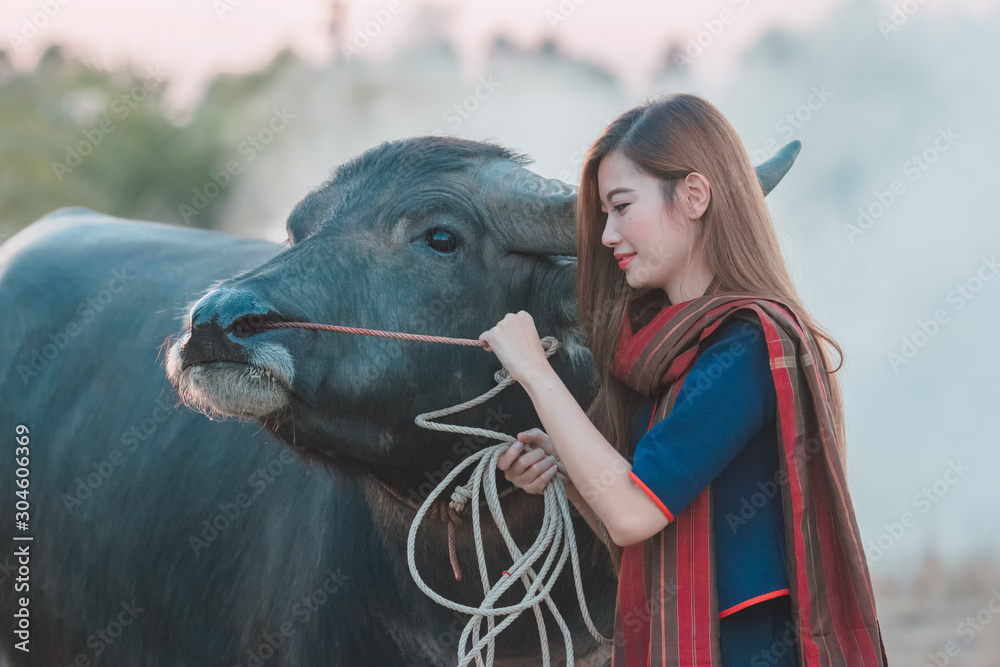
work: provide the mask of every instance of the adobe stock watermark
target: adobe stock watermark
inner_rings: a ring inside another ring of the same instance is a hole
[[[457,619],[453,619],[450,625],[434,639],[419,642],[418,655],[412,657],[422,659],[418,662],[412,660],[404,667],[425,667],[430,664],[441,664],[447,654],[454,653],[464,629],[464,625]]]
[[[789,653],[796,654],[800,633],[799,628],[795,627],[791,620],[786,620],[784,624],[785,629],[779,638],[774,640],[769,647],[758,652],[751,657],[750,666],[755,667],[766,667],[777,664],[782,657]]]
[[[479,84],[472,93],[466,96],[446,109],[442,116],[443,120],[451,125],[450,131],[455,132],[460,128],[464,121],[480,108],[481,103],[489,99],[502,84],[494,80],[492,73],[478,77]],[[430,133],[436,135],[445,134],[446,130],[438,126]]]
[[[203,520],[198,535],[189,535],[188,543],[196,557],[213,543],[245,514],[245,512],[254,502],[284,471],[287,466],[296,461],[288,446],[282,446],[281,451],[262,466],[248,476],[247,485],[252,490],[248,492],[240,492],[229,503],[218,503],[219,511],[211,518]]]
[[[381,386],[385,379],[386,370],[400,366],[400,362],[407,359],[413,352],[413,348],[408,341],[383,339],[375,341],[366,341],[358,343],[367,346],[364,354],[353,356],[351,362],[343,366],[344,375],[343,380],[352,393],[361,393],[370,390],[373,385]],[[452,314],[464,307],[466,295],[460,290],[449,287],[447,291],[443,291],[430,300],[426,300],[421,308],[413,313],[408,320],[406,330],[410,333],[433,335],[436,331],[443,335],[448,332],[441,331],[442,323],[450,321]],[[352,266],[355,259],[338,256],[335,261],[342,266]],[[306,273],[311,273],[313,269],[312,258],[305,262],[303,267]],[[250,321],[251,326],[256,325],[252,317]],[[315,269],[322,270],[323,266]]]
[[[887,360],[894,373],[898,373],[901,366],[909,364],[918,353],[927,346],[934,337],[939,334],[943,326],[951,322],[951,315],[946,308],[938,308],[930,319],[918,319],[916,328],[911,334],[901,337],[901,343],[898,351],[890,351],[887,355]],[[983,256],[978,268],[972,275],[949,290],[946,295],[946,303],[953,304],[952,311],[956,312],[963,309],[1000,271],[1000,266],[995,254],[990,257]]]
[[[578,7],[586,3],[589,0],[560,0],[555,9],[547,9],[544,14],[549,26],[553,28],[567,20],[576,13]]]
[[[640,605],[634,606],[624,613],[621,620],[621,628],[613,637],[614,644],[623,646],[627,644],[627,639],[636,630],[649,627],[653,619],[653,614],[671,613],[674,608],[673,601],[679,591],[676,574],[672,574],[665,580],[661,580],[661,591],[655,591]],[[632,632],[625,632],[626,627]]]
[[[884,19],[880,19],[875,23],[883,38],[887,42],[892,34],[899,31],[910,19],[914,15],[926,4],[927,0],[903,0],[902,2],[893,4],[888,20]]]
[[[770,479],[763,481],[758,480],[755,484],[759,490],[747,497],[741,498],[738,515],[728,512],[725,517],[731,531],[735,534],[752,520],[767,503],[777,496],[778,502],[782,501],[779,494],[780,490],[789,486],[788,473],[780,466]],[[822,441],[817,435],[807,438],[802,448],[796,450],[794,456],[797,470],[803,470],[807,461],[822,450]]]
[[[37,0],[38,9],[27,16],[23,17],[21,22],[16,31],[8,32],[8,39],[15,50],[20,50],[27,42],[36,37],[61,10],[73,0]]]
[[[669,261],[672,256],[673,250],[669,245],[661,244],[647,244],[644,250],[643,260],[637,267],[634,263],[629,268],[628,275],[640,283],[649,279],[663,267],[664,263]]]
[[[165,422],[177,408],[175,404],[159,396],[149,417],[145,418],[120,435],[121,448],[112,448],[105,457],[98,461],[91,461],[90,465],[82,475],[75,478],[75,484],[69,491],[62,494],[61,499],[68,513],[72,514],[91,498],[94,492],[101,488],[104,484],[128,459],[141,445],[149,440],[159,429],[159,425]]]
[[[424,470],[423,475],[426,481],[422,482],[416,489],[409,488],[407,498],[418,506],[424,502],[450,472],[462,461],[483,448],[487,444],[492,445],[499,444],[492,438],[479,435],[463,434],[462,438],[453,443],[451,451],[455,458],[450,458],[444,461],[437,470]],[[500,431],[513,415],[509,413],[505,413],[498,407],[488,408],[488,414],[487,418],[480,428],[495,431]]]
[[[763,142],[762,147],[750,149],[748,153],[752,161],[760,164],[777,152],[781,146],[780,142],[787,142],[807,123],[813,118],[815,112],[819,111],[834,94],[832,91],[828,90],[825,83],[818,86],[810,86],[809,93],[800,105],[794,109],[785,113],[774,125],[774,129],[778,134],[778,138],[770,137]]]
[[[382,8],[370,11],[371,19],[367,21],[361,26],[356,27],[350,40],[344,40],[341,45],[341,52],[349,63],[355,56],[359,56],[392,22],[394,18],[400,14],[405,6],[402,0],[391,0]]]
[[[964,638],[966,645],[972,642],[1000,613],[1000,589],[994,587],[990,589],[991,596],[979,610],[973,615],[968,616],[956,625],[955,634]],[[926,653],[928,659],[921,667],[946,667],[951,663],[951,659],[961,654],[962,647],[956,640],[950,640],[941,648],[944,650]]]
[[[87,667],[98,662],[105,664],[103,660],[97,660],[135,621],[145,609],[137,605],[134,599],[130,602],[124,601],[118,606],[122,609],[104,626],[89,635],[86,641],[86,646],[92,650],[88,653],[80,653],[75,656],[74,661],[66,667]],[[94,662],[90,661],[92,656]]]
[[[274,106],[270,119],[256,133],[248,135],[237,147],[237,152],[244,160],[232,159],[228,160],[223,171],[209,171],[209,180],[201,187],[193,187],[193,197],[190,203],[181,203],[178,210],[186,224],[190,224],[192,219],[197,216],[232,183],[234,177],[240,174],[245,166],[251,162],[289,125],[289,121],[295,119],[295,115],[287,111],[287,107],[278,108]]]
[[[69,345],[70,339],[79,335],[84,329],[84,325],[92,321],[114,300],[115,296],[125,290],[129,283],[137,276],[123,265],[110,271],[110,277],[104,281],[104,287],[93,296],[80,302],[74,311],[76,316],[67,321],[60,330],[47,334],[48,341],[39,348],[33,348],[28,354],[28,360],[18,364],[16,369],[22,382],[26,387],[30,380],[37,376]]]
[[[337,572],[327,569],[325,578],[318,586],[295,602],[289,611],[298,624],[286,619],[273,631],[262,633],[256,647],[245,651],[245,667],[261,667],[279,652],[289,639],[295,635],[300,627],[304,627],[317,612],[339,592],[351,576],[342,574],[339,567]],[[238,664],[233,667],[242,667]]]
[[[682,391],[685,395],[682,403],[702,395],[713,386],[722,375],[724,371],[732,366],[738,358],[743,356],[750,348],[740,340],[732,340],[723,351],[714,350],[711,359],[706,356],[699,356],[699,368],[703,371],[696,376],[690,375],[685,379]],[[743,321],[740,325],[740,335],[746,335],[753,344],[763,335],[762,329],[749,322]]]
[[[606,468],[596,477],[587,480],[585,484],[581,485],[577,484],[577,488],[583,498],[587,504],[592,506],[599,496],[607,491],[609,487],[617,481],[617,479],[628,474],[632,467],[625,459],[615,459],[610,468]]]
[[[873,192],[874,198],[868,204],[857,209],[858,216],[855,224],[844,224],[843,228],[849,242],[854,243],[856,238],[864,234],[887,213],[900,197],[907,192],[907,184],[899,177],[890,182],[886,190],[877,189]],[[946,128],[938,127],[936,136],[929,146],[902,163],[900,169],[904,175],[909,176],[909,183],[916,183],[940,158],[943,154],[949,151],[961,136],[953,131],[950,125]]]
[[[565,169],[560,171],[556,177],[563,182],[570,183],[576,181],[580,175],[582,168],[583,160],[585,159],[588,148],[586,145],[579,145],[577,149],[572,152],[569,157],[569,163],[572,169]]]
[[[736,23],[740,15],[751,6],[753,0],[730,0],[738,11],[727,8],[720,11],[717,16],[702,21],[703,29],[688,37],[687,41],[681,50],[674,52],[672,59],[675,66],[682,69],[690,66],[708,50],[721,37],[728,27]]]
[[[161,85],[167,74],[157,66],[148,66],[141,83],[114,98],[109,106],[109,114],[104,116],[94,127],[81,130],[82,138],[75,144],[66,146],[66,155],[63,162],[52,161],[51,165],[58,181],[62,182],[65,176],[71,173],[83,163],[84,158],[88,156],[102,143],[106,136],[115,131],[116,123],[124,120],[142,103],[149,97],[149,93]]]
[[[948,466],[939,478],[923,488],[911,498],[911,505],[922,515],[926,514],[947,495],[954,486],[972,469],[968,466],[963,465],[960,459],[948,460]],[[917,525],[918,515],[908,510],[902,512],[898,521],[882,524],[885,530],[876,538],[865,543],[866,557],[869,563],[875,563],[882,559],[886,553],[899,543],[908,531]]]
[[[220,21],[225,19],[226,16],[244,4],[244,0],[213,0],[212,5],[217,17]]]

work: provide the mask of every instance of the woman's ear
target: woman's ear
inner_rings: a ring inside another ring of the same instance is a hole
[[[707,178],[699,172],[690,172],[679,185],[678,196],[683,197],[688,217],[693,220],[701,218],[710,203],[711,197],[711,187]]]

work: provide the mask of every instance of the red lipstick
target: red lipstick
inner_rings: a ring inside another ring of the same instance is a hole
[[[618,261],[620,268],[624,270],[630,263],[636,254],[637,253],[628,253],[630,254],[615,255]]]

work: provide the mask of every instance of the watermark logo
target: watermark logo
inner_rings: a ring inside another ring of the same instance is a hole
[[[72,0],[39,0],[38,5],[39,9],[30,15],[23,18],[21,24],[16,31],[8,32],[8,38],[15,50],[19,50],[30,40],[37,36],[42,29],[60,12],[62,7],[68,4]]]
[[[370,11],[372,18],[362,26],[357,26],[349,42],[345,40],[341,47],[342,54],[349,63],[355,56],[360,55],[372,43],[403,9],[403,3],[399,0],[390,0],[384,8]]]
[[[466,119],[470,118],[472,114],[479,109],[481,103],[489,99],[502,84],[494,80],[492,73],[478,78],[479,84],[470,95],[465,96],[462,100],[451,105],[442,115],[442,119],[451,124],[451,131],[456,132]],[[444,128],[435,128],[431,134],[440,135],[445,133]]]
[[[810,86],[809,93],[804,102],[792,110],[787,112],[775,123],[774,127],[780,138],[769,137],[763,143],[762,147],[749,149],[748,153],[752,161],[759,163],[763,162],[775,153],[780,148],[779,141],[787,142],[808,122],[814,117],[815,112],[822,108],[830,98],[834,96],[833,92],[827,89],[826,83],[819,86]]]
[[[898,32],[903,26],[907,24],[910,18],[918,12],[928,0],[905,0],[901,3],[894,3],[888,20],[880,19],[875,23],[886,42],[894,32]]]
[[[948,466],[940,477],[911,497],[911,504],[922,515],[927,514],[960,480],[972,468],[962,464],[960,459],[948,460]],[[866,557],[870,563],[877,562],[902,539],[908,530],[917,525],[917,515],[910,511],[904,511],[897,522],[883,524],[884,532],[865,545]]]
[[[877,190],[873,192],[874,200],[857,210],[858,216],[855,224],[845,224],[843,228],[849,241],[854,244],[856,238],[864,234],[891,209],[901,196],[907,192],[907,184],[901,179],[897,178],[892,181],[886,190]],[[938,161],[942,154],[950,150],[961,135],[955,133],[950,125],[946,128],[938,128],[936,139],[919,154],[914,154],[901,165],[901,170],[911,183],[915,183]]]
[[[918,319],[916,330],[909,335],[901,337],[900,350],[888,352],[887,358],[893,372],[897,373],[900,367],[909,363],[941,331],[942,327],[951,322],[951,316],[946,308],[938,308],[931,319]],[[982,256],[980,265],[975,273],[964,281],[956,284],[946,295],[946,301],[953,305],[953,311],[962,310],[1000,270],[1000,266],[995,254],[991,257]]]
[[[269,121],[255,133],[247,136],[237,147],[237,153],[243,158],[242,162],[236,159],[230,159],[226,164],[224,170],[209,172],[209,179],[203,186],[193,188],[193,196],[190,203],[181,203],[178,210],[186,224],[191,224],[192,219],[198,215],[232,183],[235,176],[240,174],[245,166],[255,159],[275,138],[277,134],[282,132],[296,116],[288,111],[286,106],[279,109],[274,107]]]
[[[680,69],[690,66],[699,58],[720,38],[727,28],[737,22],[739,14],[728,8],[720,11],[716,17],[702,21],[703,28],[690,37],[682,49],[674,53],[673,58],[674,64]],[[732,4],[736,5],[740,11],[744,11],[750,7],[752,0],[732,0]]]
[[[16,370],[25,386],[51,363],[70,343],[70,339],[79,335],[84,329],[75,317],[68,321],[61,330],[47,334],[48,341],[42,345],[41,349],[35,348],[29,354],[29,362],[18,364]],[[115,295],[121,293],[136,276],[123,266],[111,271],[111,277],[105,281],[105,287],[95,295],[79,303],[75,311],[84,324],[91,322],[114,300]]]
[[[94,127],[82,130],[83,137],[75,144],[66,146],[66,154],[63,162],[52,161],[51,165],[59,182],[83,163],[84,158],[90,155],[103,141],[107,135],[115,131],[116,121],[123,121],[143,102],[148,98],[150,92],[156,89],[167,76],[159,67],[149,66],[141,83],[115,98],[109,106],[110,115],[104,117]]]

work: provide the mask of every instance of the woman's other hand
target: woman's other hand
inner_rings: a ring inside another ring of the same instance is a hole
[[[558,458],[548,435],[539,429],[534,428],[517,434],[518,442],[511,445],[497,460],[497,467],[505,472],[505,478],[516,486],[531,494],[543,494],[550,481],[558,474],[565,484],[566,480],[558,471],[556,465]],[[524,452],[526,446],[531,447],[531,451]]]

